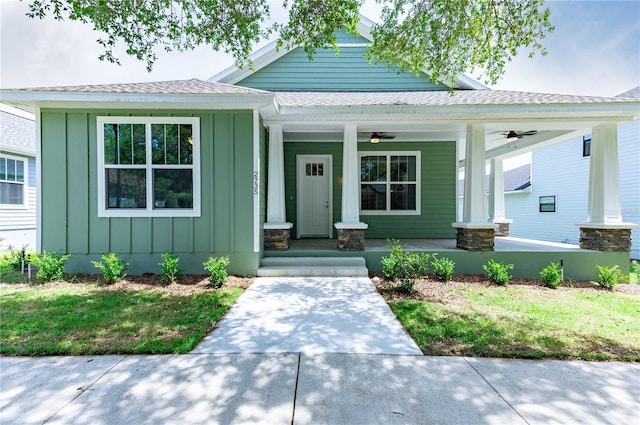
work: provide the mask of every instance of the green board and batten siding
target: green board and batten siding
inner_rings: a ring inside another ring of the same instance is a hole
[[[379,91],[430,90],[446,90],[445,86],[433,84],[425,74],[399,73],[397,69],[390,68],[384,63],[369,64],[363,56],[365,49],[365,46],[341,47],[338,57],[333,49],[321,49],[314,54],[313,61],[309,61],[307,55],[302,48],[297,48],[235,84],[242,86],[271,91]]]
[[[90,262],[106,252],[118,252],[131,263],[130,273],[159,272],[160,253],[168,251],[181,257],[181,266],[187,273],[204,273],[202,263],[210,256],[229,255],[231,260],[229,271],[238,274],[253,274],[258,266],[260,254],[254,252],[253,183],[253,157],[247,153],[253,152],[253,111],[180,111],[175,113],[138,110],[106,111],[90,110],[43,110],[41,114],[42,156],[42,210],[42,249],[49,251],[61,250],[73,255],[69,270],[84,272],[96,272]],[[173,217],[99,218],[97,194],[97,115],[125,116],[194,116],[200,118],[201,143],[201,217]],[[265,135],[260,135],[260,150],[264,151]]]
[[[358,143],[358,152],[391,151],[421,151],[421,215],[371,215],[361,214],[361,220],[370,226],[365,232],[365,238],[402,238],[455,239],[455,229],[450,225],[455,222],[456,206],[455,192],[456,188],[456,142],[436,142],[382,143],[376,146],[369,143]],[[296,156],[303,154],[332,154],[333,172],[333,222],[340,222],[341,212],[342,142],[311,143],[307,142],[286,142],[284,146],[286,207],[287,220],[293,223],[292,234],[295,238],[297,220],[296,197],[297,184],[296,175]]]

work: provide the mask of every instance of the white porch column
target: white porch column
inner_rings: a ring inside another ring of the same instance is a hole
[[[494,158],[490,160],[489,214],[489,220],[498,225],[498,229],[496,231],[496,236],[509,236],[509,224],[513,221],[507,219],[505,215],[504,188],[503,165],[503,160]]]
[[[486,173],[486,153],[485,128],[483,124],[472,124],[467,126],[466,133],[465,162],[465,173],[463,203],[463,221],[451,224],[457,228],[457,247],[469,250],[493,250],[494,238],[494,229],[499,227],[489,221],[487,209],[485,179]]]
[[[360,222],[359,211],[359,177],[360,167],[358,158],[357,143],[357,129],[356,125],[346,125],[344,131],[343,154],[342,191],[341,222],[335,223],[335,227],[338,231],[338,248],[341,250],[363,250],[364,236],[364,231],[368,226],[367,224]]]
[[[264,225],[265,249],[276,250],[288,249],[290,234],[290,230],[294,224],[286,222],[285,203],[284,166],[283,139],[283,133],[281,125],[272,125],[269,130],[268,172],[267,189],[267,221]]]
[[[630,251],[631,245],[630,237],[631,229],[638,225],[623,222],[619,188],[619,168],[618,155],[617,124],[610,123],[592,127],[587,222],[577,224],[581,229],[580,244],[582,248],[604,251]]]

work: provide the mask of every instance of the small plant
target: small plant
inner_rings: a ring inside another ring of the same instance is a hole
[[[629,282],[632,283],[640,283],[640,262],[636,260],[632,260],[630,264],[630,273]]]
[[[44,249],[41,253],[33,255],[31,258],[31,262],[37,269],[36,278],[44,282],[62,280],[64,275],[64,267],[66,262],[71,258],[70,254],[62,254],[59,252],[48,252]]]
[[[103,274],[103,279],[108,283],[113,283],[124,279],[126,275],[126,271],[129,265],[129,264],[118,256],[118,254],[111,252],[101,256],[102,262],[92,261],[92,264],[97,268],[101,270]]]
[[[491,281],[499,285],[504,285],[508,284],[512,276],[508,274],[508,270],[513,269],[513,264],[506,264],[503,262],[499,262],[492,259],[486,264],[482,266]]]
[[[430,255],[426,253],[412,253],[405,251],[398,240],[394,239],[387,239],[387,245],[391,251],[389,256],[382,257],[381,262],[384,276],[388,279],[414,279],[427,275],[429,268],[429,261]]]
[[[431,265],[437,280],[441,281],[446,282],[450,281],[453,275],[455,266],[455,262],[445,257],[439,258],[438,259],[437,254],[433,254],[432,258],[433,258]]]
[[[540,274],[543,285],[552,288],[557,288],[561,282],[562,276],[560,267],[559,263],[553,263],[553,262],[541,270],[539,274]]]
[[[230,262],[229,257],[225,256],[221,257],[216,257],[218,258],[211,257],[205,262],[203,263],[204,269],[210,273],[209,281],[209,286],[216,288],[220,288],[227,280],[228,273],[226,268]]]
[[[183,271],[179,267],[179,258],[175,256],[168,252],[162,254],[163,261],[159,264],[162,270],[162,274],[161,279],[167,284],[175,282],[182,277]]]
[[[411,279],[405,279],[407,280],[402,280],[398,283],[390,286],[389,289],[395,292],[409,295],[414,293],[415,292],[414,287],[415,282]]]
[[[597,271],[597,283],[603,288],[611,290],[619,281],[619,280],[624,279],[625,276],[619,268],[618,265],[611,267],[606,266],[602,266],[596,265]]]

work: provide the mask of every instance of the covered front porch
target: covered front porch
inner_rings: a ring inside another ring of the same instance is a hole
[[[595,280],[595,264],[611,266],[627,264],[629,260],[628,252],[605,252],[583,249],[577,245],[508,237],[495,238],[494,251],[473,251],[463,250],[456,247],[456,239],[404,239],[399,241],[407,251],[424,252],[432,255],[437,253],[441,257],[447,257],[456,263],[455,274],[473,274],[484,273],[482,265],[491,259],[515,265],[512,271],[513,276],[532,277],[538,276],[540,270],[552,262],[563,264],[565,278],[577,280]],[[390,254],[386,239],[364,239],[364,251],[338,251],[336,239],[316,238],[292,239],[288,251],[264,251],[264,257],[332,257],[337,256],[364,257],[369,271],[381,271],[381,258]]]

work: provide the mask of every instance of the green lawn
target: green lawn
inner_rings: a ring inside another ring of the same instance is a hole
[[[147,290],[116,289],[88,283],[52,285],[45,286],[1,283],[0,288],[0,353],[6,355],[64,355],[146,353],[150,354],[171,353],[186,353],[196,345],[236,300],[243,289],[204,290],[198,293],[188,295],[176,294],[162,288]]]
[[[449,288],[445,297],[431,301],[387,296],[391,308],[425,354],[434,355],[454,355],[520,358],[541,358],[640,361],[640,296],[601,291],[589,292],[470,286],[461,285]]]

